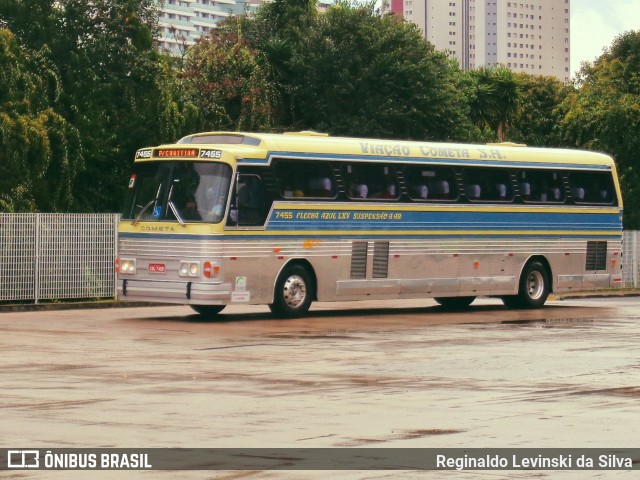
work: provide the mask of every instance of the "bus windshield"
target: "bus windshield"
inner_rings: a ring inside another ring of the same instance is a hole
[[[225,164],[206,162],[166,162],[148,162],[135,164],[134,169],[129,181],[129,189],[122,218],[126,220],[139,221],[177,221],[181,223],[192,222],[203,222],[218,223],[223,219],[231,181],[231,168]]]

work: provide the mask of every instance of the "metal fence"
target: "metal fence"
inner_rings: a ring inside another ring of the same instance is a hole
[[[29,300],[33,301],[59,299],[115,297],[114,261],[116,256],[118,214],[0,214],[0,301],[13,300]]]
[[[114,262],[117,252],[117,226],[120,215],[114,214],[0,214],[0,301],[27,300],[31,301],[82,298],[115,298],[115,281]],[[623,256],[623,283],[625,287],[640,288],[640,231],[628,231],[624,233]]]
[[[636,288],[640,287],[640,231],[625,231],[623,239],[623,256],[622,260],[623,272],[623,284],[625,287]]]

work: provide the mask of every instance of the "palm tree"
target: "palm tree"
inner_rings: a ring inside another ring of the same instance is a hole
[[[480,127],[487,126],[493,130],[499,142],[503,142],[508,124],[514,117],[518,107],[519,92],[517,79],[511,70],[503,66],[496,67],[483,67],[470,73],[474,84],[473,95],[470,102],[472,120]]]

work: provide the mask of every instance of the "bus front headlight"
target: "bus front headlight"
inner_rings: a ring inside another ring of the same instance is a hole
[[[135,274],[136,272],[136,264],[135,260],[124,259],[120,259],[120,273],[125,274]]]
[[[189,276],[195,277],[198,276],[199,272],[199,264],[195,263],[191,263],[189,266]]]
[[[191,261],[181,261],[179,269],[179,275],[182,277],[198,277],[200,274],[200,263]]]
[[[181,263],[179,271],[179,275],[182,276],[188,276],[188,264],[185,263]]]

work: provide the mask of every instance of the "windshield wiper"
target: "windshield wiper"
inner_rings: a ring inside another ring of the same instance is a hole
[[[168,205],[170,208],[172,212],[178,221],[182,226],[185,226],[185,223],[179,214],[177,208],[171,199],[173,190],[173,185],[172,185],[169,192],[168,199]]]
[[[159,197],[162,186],[162,184],[159,184],[159,185],[155,198],[153,199],[145,205],[136,217],[132,223],[132,225],[136,225],[142,216],[147,210],[150,206],[157,202]]]

